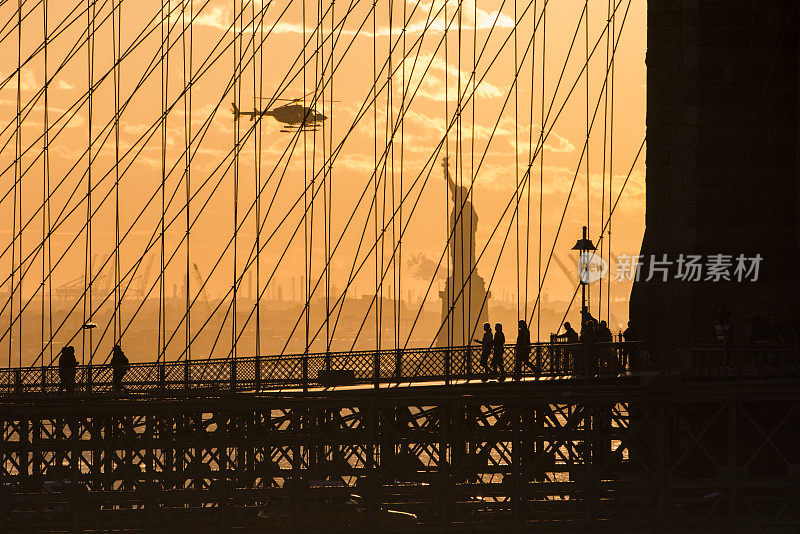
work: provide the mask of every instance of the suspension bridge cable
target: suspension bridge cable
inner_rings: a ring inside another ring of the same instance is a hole
[[[553,242],[553,246],[551,249],[545,268],[543,275],[543,280],[547,273],[550,265],[550,261],[554,252],[556,241],[562,227],[566,211],[566,204],[565,209],[562,213]],[[616,52],[616,47],[618,46],[624,24],[627,19],[627,15],[632,1],[629,0],[620,28],[620,32],[612,52],[612,59]],[[577,170],[570,189],[567,202],[568,202],[575,184],[575,179],[577,176]],[[599,99],[595,107],[594,116],[595,118],[600,104],[600,100]],[[538,305],[541,295],[537,295],[537,298],[534,304],[534,311]],[[608,23],[607,22],[604,32],[609,28]],[[584,150],[581,152],[585,152],[587,143],[584,143]],[[592,55],[597,45],[597,43],[592,51]],[[604,84],[603,91],[605,90],[605,82]],[[592,125],[594,122],[594,117],[592,120]],[[586,69],[586,63],[583,68]],[[577,81],[573,88],[577,85]],[[622,0],[620,0],[621,5]],[[560,114],[560,112],[556,115]]]
[[[185,282],[185,309],[184,313],[185,321],[185,350],[187,360],[191,360],[191,304],[190,299],[191,277],[191,256],[190,237],[191,215],[191,174],[192,152],[191,142],[192,136],[192,87],[187,81],[187,68],[188,70],[188,80],[192,79],[194,41],[193,40],[193,26],[190,22],[187,33],[185,12],[187,1],[182,0],[182,10],[181,14],[182,28],[181,36],[182,48],[182,83],[187,89],[183,98],[184,108],[184,143],[185,165],[184,177],[185,183],[185,214],[186,230],[185,235],[186,243]],[[193,0],[188,1],[190,17],[193,12]],[[188,54],[187,53],[186,38],[188,32],[189,37]]]
[[[155,131],[154,127],[158,125],[158,122],[157,122],[151,127],[152,131],[150,135],[151,135],[156,132]],[[212,114],[207,121],[206,125],[203,126],[205,126],[209,125],[211,120],[213,117],[213,112]],[[202,135],[203,137],[208,130],[206,129],[202,131]],[[144,135],[143,133],[143,137],[148,134],[147,133],[146,131]],[[104,199],[104,200],[108,198],[107,195]],[[202,72],[197,73],[200,74],[202,74]],[[206,184],[207,182],[209,180],[206,180]],[[139,150],[141,151],[141,147]],[[218,109],[218,105],[217,108],[215,109]],[[152,202],[152,197],[151,200]],[[199,133],[198,135],[200,135]],[[177,101],[176,102],[177,104]],[[177,165],[177,162],[176,163]],[[141,213],[140,214],[141,216]],[[138,218],[137,219],[138,221]]]
[[[584,65],[580,72],[578,74],[576,81],[571,88],[569,93],[566,98],[569,99],[570,96],[579,82],[584,70],[588,67],[588,63],[584,63]],[[548,136],[554,127],[555,123],[563,110],[563,104],[561,108],[556,115],[553,123],[548,131]],[[598,41],[595,45],[590,55],[590,59],[599,44],[600,40],[598,40]],[[598,102],[597,105],[595,109],[595,116],[597,112],[598,107],[599,108],[600,101],[598,98]],[[556,95],[556,93],[554,93],[553,98],[553,100],[551,104],[551,108],[555,101]],[[537,153],[543,148],[544,144],[542,142],[542,145],[537,149]],[[508,205],[506,207],[506,211],[514,199],[513,198],[510,200]],[[538,303],[538,299],[539,297],[537,295],[537,300],[534,306],[534,310],[535,312],[535,307]],[[506,97],[506,102],[507,102],[510,96],[510,91],[509,93]],[[419,317],[420,312],[421,314],[421,308],[417,315],[417,320]],[[498,123],[499,125],[499,119],[498,117],[498,122],[496,123],[495,128],[496,130]],[[580,23],[581,21],[579,20],[577,28],[580,28]],[[415,324],[416,326],[416,321],[415,319],[414,325],[412,325],[412,331]],[[586,146],[586,142],[584,145],[584,151],[582,152],[585,152]],[[605,32],[608,26],[606,24],[606,29],[604,29],[604,33]],[[600,39],[602,39],[602,34],[601,32]],[[563,222],[563,213],[562,215],[562,224]],[[484,158],[486,154],[486,152],[485,151],[484,154]],[[573,188],[574,186],[574,178],[573,180]],[[485,246],[484,249],[484,253],[486,249],[486,247]],[[428,290],[429,292],[430,290],[430,284]],[[576,34],[574,35],[577,35],[577,31],[576,29]],[[481,164],[483,160],[483,158],[482,157]],[[548,267],[549,265],[549,259],[548,261]],[[528,46],[530,47],[530,42]],[[601,97],[602,95],[602,90],[601,92]],[[492,234],[493,235],[494,234],[494,230]],[[556,234],[556,240],[557,238],[557,234]],[[552,255],[552,250],[551,252],[551,257]],[[440,263],[441,261],[441,256],[440,258]],[[432,279],[431,283],[431,285],[433,281]],[[409,336],[408,340],[409,338],[410,340],[410,334]],[[630,3],[627,5],[630,6]],[[562,74],[563,76],[563,72],[562,70]],[[488,151],[488,147],[487,145],[487,149]],[[565,205],[565,209],[566,211],[566,207]],[[491,241],[491,237],[490,235],[490,239]],[[437,264],[437,268],[438,270],[438,266]],[[545,269],[545,273],[546,275],[546,271]],[[426,291],[426,295],[427,297],[427,293]],[[481,256],[483,253],[482,251]],[[626,13],[627,15],[627,10]],[[582,155],[581,158],[582,160]],[[576,176],[577,178],[577,173]],[[463,292],[463,287],[462,290]]]
[[[544,147],[545,111],[546,73],[546,52],[547,36],[546,31],[547,27],[546,22],[546,1],[542,8],[542,72],[540,121],[541,125],[539,143],[540,147]],[[540,169],[539,176],[539,213],[538,228],[539,232],[538,239],[538,264],[537,268],[538,286],[537,295],[542,293],[543,280],[541,271],[542,253],[543,213],[543,201],[544,191],[543,186],[544,164],[544,155],[545,151],[542,149],[539,156]],[[537,314],[537,341],[541,339],[540,335],[541,315],[541,306]]]

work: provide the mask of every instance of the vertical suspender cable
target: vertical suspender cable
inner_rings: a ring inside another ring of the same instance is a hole
[[[606,57],[603,91],[604,118],[603,129],[603,141],[601,183],[601,209],[600,214],[601,230],[604,230],[605,222],[605,197],[606,175],[607,151],[608,113],[608,96],[609,67],[610,55],[609,50],[611,43],[610,36],[610,32],[606,31]],[[601,280],[598,292],[598,318],[602,318],[603,296],[603,285]],[[603,261],[604,253],[604,232],[601,232],[599,253],[601,262]],[[610,19],[611,7],[611,0],[607,4],[607,24]]]
[[[452,219],[453,231],[451,236],[451,220],[449,212],[450,181],[449,168],[449,140],[448,117],[448,94],[449,90],[447,69],[448,61],[448,25],[447,0],[445,0],[443,11],[444,15],[444,36],[443,40],[444,56],[444,79],[445,83],[444,100],[444,120],[445,140],[444,144],[445,154],[445,201],[446,241],[448,248],[447,252],[446,289],[447,346],[453,346],[455,325],[452,317],[454,308],[455,284],[456,273],[455,256],[457,238],[455,234],[456,220],[458,213],[458,195],[454,195],[453,215]],[[452,277],[451,274],[451,258],[452,260]]]
[[[43,265],[42,270],[43,275],[42,298],[42,334],[44,338],[45,292],[44,281],[47,280],[48,334],[46,345],[42,347],[43,354],[49,346],[51,362],[53,358],[52,331],[52,279],[46,275],[52,271],[52,256],[50,235],[51,231],[50,194],[50,169],[49,146],[49,97],[48,60],[48,0],[43,0],[43,22],[44,44],[43,51],[44,87],[43,140],[43,163],[44,169],[43,192],[43,233],[45,237],[45,245],[46,261],[44,255],[42,261]],[[42,362],[42,368],[46,367],[44,356]]]
[[[119,129],[120,97],[120,70],[119,59],[121,47],[121,16],[117,10],[121,8],[121,1],[117,3],[112,0],[111,6],[112,12],[112,53],[113,63],[114,105],[115,155],[115,179],[114,183],[115,215],[114,279],[113,339],[115,343],[119,342],[119,334],[121,330],[121,317],[120,242],[119,171],[120,134]]]
[[[233,131],[234,150],[233,159],[233,216],[232,279],[231,338],[231,355],[235,360],[237,356],[236,344],[237,324],[237,295],[238,291],[237,274],[238,234],[238,192],[239,170],[239,148],[240,140],[239,123],[235,120]],[[239,106],[241,91],[241,66],[243,19],[241,12],[243,3],[240,7],[239,22],[238,51],[237,46],[236,19],[237,19],[236,0],[232,0],[234,21],[233,26],[234,31],[233,36],[233,95],[235,106]]]
[[[462,228],[467,228],[463,217],[469,217],[469,241],[465,243],[464,232],[460,232],[462,274],[466,263],[468,269],[466,281],[463,273],[460,277],[460,291],[462,291],[461,306],[461,337],[459,344],[467,345],[471,343],[467,336],[471,333],[471,310],[472,254],[472,214],[473,210],[471,205],[469,212],[464,211],[468,199],[469,191],[461,200],[459,208],[461,215],[461,222]],[[455,169],[458,181],[459,191],[464,191],[463,160],[462,113],[461,63],[462,27],[462,1],[457,4],[457,71],[456,130],[457,163]],[[467,293],[465,297],[463,292],[465,289]]]
[[[390,185],[391,189],[392,213],[395,213],[394,155],[394,109],[392,98],[392,35],[394,21],[392,16],[394,8],[393,1],[388,0],[389,36],[387,40],[387,52],[386,95],[386,140],[387,144],[384,160],[384,168],[386,168],[386,163],[390,156],[389,169],[391,176]],[[391,289],[392,305],[392,335],[394,339],[394,348],[398,349],[397,330],[397,260],[394,254],[389,259],[392,263],[392,285]],[[397,240],[397,217],[392,217],[392,250]],[[384,179],[382,190],[386,191],[386,180]],[[384,218],[386,212],[384,207]]]
[[[184,114],[185,174],[185,190],[186,206],[185,210],[186,234],[185,291],[185,341],[186,359],[191,362],[191,302],[190,298],[191,264],[190,232],[191,220],[191,170],[192,152],[191,148],[192,132],[192,100],[193,40],[193,24],[191,18],[193,14],[193,0],[183,0],[182,19],[183,79],[183,85],[186,91],[184,98]],[[189,26],[187,30],[185,19],[185,13],[187,2],[189,6],[190,16]],[[187,55],[186,36],[188,31],[189,38]]]
[[[92,138],[93,104],[94,35],[95,17],[95,0],[87,0],[87,12],[88,22],[87,26],[88,84],[88,126],[87,167],[86,220],[86,247],[84,281],[84,293],[83,297],[84,303],[84,324],[91,320],[93,314],[92,303],[92,183]],[[82,363],[86,363],[86,330],[85,327],[82,331]],[[88,328],[88,335],[90,362],[93,347],[92,338],[92,330]]]
[[[18,38],[17,86],[15,128],[15,142],[14,179],[12,203],[12,232],[11,255],[10,294],[9,325],[13,325],[14,320],[13,314],[15,291],[15,262],[17,238],[16,234],[18,197],[21,195],[20,188],[21,170],[20,166],[21,154],[21,66],[22,18],[22,0],[18,0],[17,14],[18,18],[17,24]],[[12,367],[13,343],[13,326],[11,326],[9,333],[9,350],[8,367]],[[20,248],[20,260],[24,254]],[[20,219],[20,228],[23,223]]]
[[[588,27],[589,21],[588,0],[585,0],[584,12],[585,18],[584,24],[585,30],[585,83],[586,139],[586,155],[585,159],[586,163],[586,221],[587,231],[590,236],[590,163],[590,143],[589,145],[590,127],[589,78],[589,29]],[[590,285],[586,283],[587,301],[587,311],[590,309],[591,297]]]
[[[335,0],[331,0],[330,60],[329,61],[330,68],[329,87],[329,91],[331,103],[328,113],[328,137],[329,143],[328,156],[329,160],[328,165],[327,193],[328,197],[327,203],[328,207],[328,235],[327,239],[328,243],[327,248],[330,252],[331,232],[331,226],[333,221],[332,210],[333,166],[333,153],[334,149],[333,140],[333,111],[334,89],[334,79],[333,74],[335,66],[334,59],[334,47],[335,41],[333,37],[335,28]],[[328,274],[326,280],[326,326],[327,350],[330,350],[331,340],[330,338],[331,334],[329,325],[330,315],[330,279]],[[323,153],[324,147],[325,132],[324,128],[325,122],[323,122]],[[326,263],[330,261],[329,258]]]
[[[536,39],[534,35],[532,45],[531,58],[531,77],[529,118],[528,163],[526,171],[527,178],[526,191],[526,198],[527,202],[526,211],[525,262],[525,266],[524,270],[525,276],[524,309],[524,313],[523,318],[528,319],[528,288],[529,272],[530,250],[530,214],[531,206],[530,199],[532,178],[531,177],[531,171],[533,163],[533,146],[532,142],[533,130],[534,96],[536,45]],[[533,5],[533,15],[532,20],[534,31],[537,25],[537,2],[534,0]],[[539,333],[537,329],[537,342]]]
[[[513,216],[515,220],[515,231],[516,235],[515,242],[516,292],[517,320],[520,316],[520,298],[521,294],[520,277],[519,239],[520,235],[519,228],[519,206],[520,202],[519,171],[519,149],[518,128],[516,127],[518,123],[518,85],[517,81],[518,71],[518,40],[517,29],[518,25],[517,4],[515,0],[514,5],[514,21],[513,34],[514,48],[513,46],[514,60],[513,70],[514,76],[514,151],[515,173],[515,206]]]
[[[403,178],[404,158],[404,123],[406,91],[406,73],[405,69],[406,49],[407,2],[402,2],[402,49],[401,72],[401,97],[400,108],[398,112],[400,116],[400,152],[399,163],[400,167],[399,178],[399,194],[400,202],[398,208],[399,227],[401,231],[398,238],[397,251],[398,275],[396,285],[399,298],[397,316],[397,321],[396,348],[399,348],[400,338],[402,334],[401,322],[402,302],[402,248],[403,208],[404,188]],[[409,293],[408,303],[409,307],[411,306]]]
[[[309,112],[316,104],[319,87],[319,56],[318,52],[319,48],[319,0],[315,10],[317,22],[312,33],[315,40],[314,52],[312,53],[314,60],[314,64],[313,95],[307,103],[308,107],[306,118],[303,123],[304,127],[314,124],[306,121],[310,118]],[[313,261],[313,232],[314,218],[313,205],[316,194],[315,190],[316,174],[316,129],[312,125],[311,146],[311,175],[312,185],[311,190],[310,233],[312,240],[312,246],[310,247],[309,254],[310,261]],[[309,267],[309,286],[310,290],[309,299],[316,287],[311,285],[311,279],[312,271]],[[317,189],[324,186],[324,184],[316,184]],[[324,247],[324,228],[323,226],[323,249]]]
[[[472,53],[473,62],[471,75],[472,81],[471,125],[470,154],[470,179],[471,183],[470,190],[474,190],[475,174],[475,164],[474,160],[475,150],[475,117],[477,97],[476,87],[477,79],[476,71],[477,67],[477,2],[473,2],[473,46]],[[472,217],[470,217],[470,234],[471,240],[473,235],[473,226],[474,222]],[[470,339],[472,333],[478,329],[471,327],[470,334]],[[472,255],[472,249],[473,243],[470,243],[470,258]],[[476,319],[477,321],[480,317],[480,313]],[[466,340],[471,344],[471,339]],[[473,193],[472,192],[474,202],[474,192]],[[477,327],[482,329],[482,326]]]
[[[23,268],[24,261],[23,234],[23,185],[21,181],[24,170],[22,148],[21,84],[22,11],[22,6],[20,3],[18,14],[18,29],[19,33],[18,54],[18,63],[17,112],[17,121],[16,139],[18,146],[16,162],[18,167],[19,179],[18,203],[19,227],[19,236],[18,236],[20,260],[19,287],[17,292],[19,303],[18,342],[18,351],[19,360],[18,365],[22,367],[23,339],[23,282],[25,270]]]
[[[376,254],[379,253],[380,257],[380,275],[377,281],[378,287],[377,307],[378,309],[379,325],[378,340],[379,348],[382,348],[382,339],[384,319],[383,304],[383,271],[385,263],[385,222],[386,204],[387,164],[385,156],[382,155],[383,165],[382,173],[379,173],[376,165],[376,176],[379,180],[379,187],[382,187],[383,198],[381,203],[376,197],[376,206],[380,206],[381,223],[379,235],[380,245],[379,249],[376,242]],[[374,48],[377,54],[377,35],[375,35],[374,42]],[[377,114],[378,101],[376,97],[374,104],[375,113]],[[375,85],[379,83],[376,70]],[[375,20],[377,17],[377,5],[374,12]],[[375,141],[377,147],[377,133],[376,131]],[[386,142],[386,130],[385,129],[384,138]],[[381,150],[382,154],[384,150],[382,146]],[[382,184],[380,178],[382,175]]]
[[[166,306],[165,261],[165,234],[166,200],[165,196],[166,176],[167,113],[169,69],[168,61],[169,55],[169,17],[171,0],[166,0],[167,18],[165,19],[164,4],[162,0],[161,9],[161,40],[160,49],[161,89],[161,179],[160,188],[161,198],[160,239],[159,305],[158,345],[159,349],[158,360],[166,359]],[[164,31],[165,23],[167,32]]]
[[[255,295],[255,356],[260,356],[261,341],[260,330],[260,241],[261,207],[261,158],[262,136],[262,122],[260,116],[254,134],[254,154],[255,202]],[[262,5],[258,27],[260,42],[258,53],[259,60],[257,69],[256,62],[256,48],[253,46],[253,101],[254,109],[258,109],[263,91],[263,48],[264,38],[263,27],[264,9]],[[256,30],[256,19],[255,2],[251,2],[254,34]]]
[[[304,229],[304,295],[305,335],[304,354],[309,354],[310,316],[310,265],[311,261],[309,239],[308,213],[309,209],[307,196],[308,186],[307,157],[307,136],[302,122],[301,127],[303,135],[303,165],[304,187],[303,197],[304,201],[303,223]],[[306,90],[306,67],[307,57],[306,46],[306,19],[305,2],[302,2],[302,35],[303,57],[302,75],[303,97],[305,100]],[[312,188],[313,186],[313,176],[312,178]]]
[[[614,127],[614,76],[616,41],[615,25],[616,9],[613,9],[611,13],[611,28],[612,44],[610,63],[611,77],[609,123],[609,208],[611,212],[613,193],[613,181]],[[607,296],[607,323],[611,325],[611,282],[612,277],[608,275]],[[607,233],[608,235],[608,256],[610,265],[612,247],[611,243],[612,231],[612,218],[609,216]]]
[[[373,10],[372,15],[373,29],[373,85],[372,89],[373,123],[373,158],[374,180],[374,228],[375,250],[375,287],[376,299],[380,299],[380,278],[381,266],[379,263],[380,257],[378,249],[378,195],[379,183],[377,149],[377,56],[376,48],[377,32],[376,24],[377,12],[377,0],[373,0]],[[378,305],[375,310],[375,336],[376,350],[380,350],[381,346],[380,340],[381,328],[380,306]]]
[[[537,270],[538,282],[537,302],[541,297],[543,280],[542,273],[542,243],[543,231],[542,227],[543,217],[543,183],[544,161],[545,104],[546,56],[546,13],[547,1],[544,1],[542,11],[542,65],[540,115],[540,123],[541,128],[540,132],[539,145],[540,178],[539,183],[539,215],[538,228],[539,232],[538,241],[538,266]],[[537,340],[540,339],[541,315],[541,305],[537,307]]]
[[[330,330],[329,326],[330,308],[330,264],[329,235],[330,227],[328,197],[328,168],[326,158],[325,136],[326,132],[324,120],[322,126],[322,161],[321,165],[323,196],[323,244],[324,260],[323,264],[325,311],[325,349],[326,353],[330,351]],[[320,94],[322,114],[326,114],[324,77],[326,69],[324,51],[324,44],[323,25],[324,21],[322,0],[317,1],[317,48],[316,53],[321,63],[321,73],[318,74],[315,95]],[[330,361],[326,357],[326,364]],[[330,38],[333,39],[333,33]]]

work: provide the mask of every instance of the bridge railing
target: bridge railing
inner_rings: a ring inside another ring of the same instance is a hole
[[[240,391],[368,384],[396,384],[414,382],[442,381],[446,382],[494,378],[484,366],[480,346],[465,346],[339,352],[182,361],[132,363],[123,380],[123,387],[131,391],[211,389]],[[560,378],[578,375],[616,375],[628,373],[632,370],[657,369],[657,363],[644,348],[644,343],[594,343],[596,344],[533,343],[529,355],[518,358],[514,345],[505,345],[502,358],[506,378]],[[57,366],[0,369],[0,394],[51,393],[65,390]],[[108,364],[77,366],[73,390],[88,393],[113,392],[113,369]]]
[[[774,346],[762,343],[757,343],[746,346],[727,347],[719,346],[695,347],[677,350],[677,357],[670,362],[671,372],[696,380],[754,377],[769,377],[800,378],[800,351],[797,347],[787,346]]]

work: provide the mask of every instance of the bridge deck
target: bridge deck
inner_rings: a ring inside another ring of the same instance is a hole
[[[490,375],[482,364],[480,346],[336,352],[254,357],[132,363],[122,382],[126,394],[158,394],[187,393],[212,396],[221,391],[273,391],[354,386],[390,387],[411,384],[437,383],[446,385],[489,379]],[[740,348],[736,349],[711,348],[687,350],[667,359],[650,345],[642,342],[616,342],[591,344],[535,343],[526,362],[518,362],[514,345],[506,345],[503,355],[503,367],[508,380],[573,380],[580,377],[601,378],[665,374],[680,374],[686,378],[703,379],[715,378],[800,376],[800,356],[797,349]],[[0,396],[43,395],[62,393],[63,387],[57,366],[0,369]],[[113,394],[113,370],[109,364],[77,366],[74,391],[81,394]]]
[[[488,378],[488,373],[481,363],[481,349],[477,346],[336,352],[273,356],[133,363],[123,379],[123,386],[129,393],[145,393],[157,391],[269,391],[299,388],[363,385],[384,386],[410,383],[471,381]],[[516,359],[514,345],[504,347],[503,367],[508,378],[567,378],[586,373],[586,347],[582,345],[537,343],[532,345],[528,361],[515,368]],[[616,375],[645,370],[656,370],[655,359],[638,343],[597,343],[591,349],[594,370]],[[46,367],[31,367],[0,370],[0,395],[60,392],[62,388],[59,370],[55,365]],[[113,369],[107,364],[78,366],[75,376],[75,390],[85,393],[107,393],[113,391]]]
[[[336,480],[344,484],[342,491],[367,496],[366,507],[374,515],[382,508],[415,512],[421,525],[380,529],[387,532],[498,531],[710,531],[734,523],[796,533],[800,527],[797,435],[800,392],[797,379],[768,379],[683,384],[659,377],[649,381],[625,377],[592,383],[557,380],[536,383],[462,383],[444,387],[393,388],[389,393],[368,388],[345,391],[223,393],[213,399],[206,397],[162,399],[61,396],[42,399],[35,396],[0,401],[0,429],[6,439],[0,453],[0,511],[9,533],[110,531],[151,533],[168,524],[171,532],[321,532],[321,525],[278,529],[257,515],[274,500],[295,505],[331,498],[330,487],[290,487],[289,480]],[[325,532],[346,531],[334,522]]]

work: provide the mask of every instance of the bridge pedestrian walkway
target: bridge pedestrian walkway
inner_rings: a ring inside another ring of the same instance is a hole
[[[480,346],[462,346],[298,354],[290,355],[131,363],[123,382],[126,394],[189,391],[200,392],[241,391],[269,391],[363,385],[381,387],[412,383],[439,382],[445,384],[491,378],[480,364]],[[507,345],[504,350],[505,380],[525,379],[561,379],[589,373],[619,376],[638,371],[657,369],[657,363],[643,343],[634,342],[594,343],[590,350],[583,344],[547,343],[532,343],[529,360],[516,367],[515,345]],[[60,382],[57,365],[0,369],[0,397],[32,394],[55,394],[59,392]],[[112,369],[107,363],[77,366],[74,392],[103,394],[113,392]],[[586,356],[589,352],[590,367]]]
[[[437,384],[443,386],[494,378],[480,364],[480,346],[455,346],[300,354],[131,363],[123,382],[123,395],[214,395],[226,392],[261,392],[334,388],[343,386],[386,387],[414,384]],[[550,380],[627,377],[640,375],[669,374],[696,381],[756,377],[800,378],[800,351],[795,347],[702,347],[680,350],[668,357],[648,342],[577,343],[532,343],[529,360],[516,367],[515,345],[509,344],[504,347],[504,365],[507,381],[524,380]],[[0,368],[0,397],[61,394],[58,367],[53,365],[44,367]],[[114,394],[112,369],[107,363],[77,366],[74,394]]]

